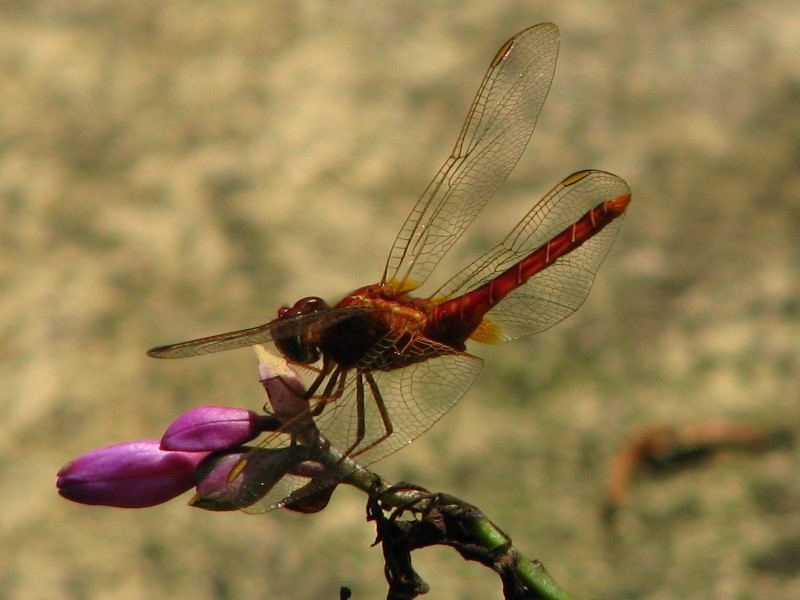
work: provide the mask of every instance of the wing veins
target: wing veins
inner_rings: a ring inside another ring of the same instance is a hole
[[[477,92],[451,154],[423,193],[398,234],[388,258],[382,282],[398,291],[410,291],[423,283],[440,259],[465,231],[507,176],[522,154],[532,133],[553,76],[558,49],[558,30],[553,24],[543,24],[525,30],[505,43],[493,60]]]

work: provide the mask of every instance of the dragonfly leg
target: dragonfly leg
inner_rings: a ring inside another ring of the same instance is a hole
[[[307,400],[313,397],[319,387],[325,379],[332,372],[333,365],[330,361],[324,360],[322,367],[312,383],[306,390],[305,397]]]
[[[369,443],[366,447],[360,449],[352,455],[354,457],[364,453],[383,442],[394,433],[394,428],[389,414],[379,388],[374,378],[371,373],[366,372],[362,374],[366,380],[375,403],[381,417],[384,433],[378,438]],[[361,435],[354,443],[348,451],[348,457],[360,445],[365,435],[365,410],[363,388],[363,382],[359,373],[359,388],[357,396],[358,421],[358,431]]]
[[[356,437],[352,445],[345,451],[345,456],[350,456],[357,447],[363,442],[365,435],[365,415],[364,392],[364,386],[363,384],[364,374],[358,372],[356,380],[356,402],[357,422]]]
[[[318,400],[311,410],[311,416],[315,417],[319,416],[330,401],[338,400],[343,394],[346,378],[342,369],[336,368],[330,376],[330,378]]]

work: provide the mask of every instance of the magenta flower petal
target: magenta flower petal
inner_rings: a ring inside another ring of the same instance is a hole
[[[332,494],[340,481],[336,473],[328,470],[323,464],[312,460],[308,460],[295,465],[290,469],[289,474],[309,479],[308,483],[292,492],[283,504],[284,508],[292,511],[309,514],[321,511],[326,507]]]
[[[336,487],[334,484],[333,486],[323,488],[303,496],[299,499],[289,499],[286,503],[284,507],[289,510],[300,513],[309,514],[319,512],[326,507]]]
[[[170,425],[161,440],[161,448],[165,450],[198,451],[220,450],[237,446],[250,441],[262,433],[267,425],[265,421],[273,418],[260,416],[252,411],[238,408],[215,406],[201,406],[185,412]]]
[[[137,440],[96,449],[84,454],[59,469],[57,484],[59,494],[68,499],[79,503],[130,508],[153,506],[167,501],[189,490],[194,484],[194,473],[199,463],[207,456],[208,452],[173,452],[160,449],[160,440]]]
[[[305,396],[306,388],[301,378],[293,368],[283,358],[270,353],[263,346],[257,345],[253,347],[258,357],[258,367],[260,380],[267,393],[272,411],[276,417],[285,423],[293,418],[306,414],[309,408],[309,403]]]
[[[241,498],[241,481],[234,480],[230,481],[231,472],[241,461],[248,452],[244,451],[210,458],[208,463],[201,466],[201,470],[209,469],[205,475],[201,475],[202,479],[198,484],[195,495],[189,500],[189,505],[207,510],[222,511],[236,510],[248,505],[248,501]],[[256,495],[249,504],[252,504],[258,500],[260,496]],[[248,497],[253,495],[245,492],[243,496]]]
[[[216,511],[234,510],[250,506],[269,493],[276,483],[307,457],[307,452],[301,445],[272,449],[260,448],[253,450],[246,450],[218,456],[213,456],[201,466],[199,473],[202,479],[197,486],[197,493],[188,503],[193,506]],[[234,478],[230,477],[235,468],[241,469]]]

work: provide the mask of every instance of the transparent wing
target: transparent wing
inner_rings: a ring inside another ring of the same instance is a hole
[[[323,413],[317,421],[322,433],[340,449],[351,448],[349,456],[363,465],[372,463],[404,447],[432,427],[458,400],[474,382],[482,366],[482,359],[420,337],[410,344],[401,344],[388,335],[362,360],[351,375],[344,401],[336,406],[336,410]],[[387,370],[381,362],[388,346],[417,361],[405,367]],[[359,404],[359,378],[363,378],[364,400],[363,407]],[[360,421],[364,426],[364,438],[356,443]]]
[[[147,353],[150,357],[171,359],[195,356],[235,349],[269,342],[278,339],[289,338],[298,334],[319,331],[370,309],[365,306],[351,306],[330,308],[286,319],[277,319],[265,324],[250,328],[228,332],[169,345],[152,348]]]
[[[500,342],[540,332],[556,324],[574,312],[583,303],[591,288],[596,272],[612,246],[623,219],[616,218],[577,248],[556,260],[509,294],[484,316],[483,331],[472,338],[479,341]],[[631,195],[626,181],[610,173],[593,170],[575,173],[566,178],[541,199],[500,244],[457,274],[440,289],[435,296],[447,298],[469,293],[514,267],[523,259],[572,226],[591,210],[606,202]],[[492,335],[483,340],[480,335],[490,330]]]
[[[452,153],[420,198],[397,236],[389,256],[382,281],[389,289],[399,293],[411,290],[422,284],[442,257],[458,239],[479,213],[519,160],[531,136],[554,75],[559,44],[559,32],[554,24],[545,23],[524,30],[504,44],[492,61],[474,100]]]
[[[468,389],[479,373],[483,362],[478,358],[420,337],[400,348],[397,340],[390,335],[383,339],[356,367],[345,372],[342,392],[338,397],[330,398],[320,415],[314,418],[315,425],[332,446],[361,465],[366,466],[406,446],[434,425]],[[334,485],[347,474],[327,474],[316,477],[287,474],[256,502],[243,510],[252,513],[262,512],[281,506],[290,496],[299,499]],[[385,352],[393,347],[415,362],[405,367],[385,370]],[[275,435],[267,439],[265,446],[287,445],[287,436]],[[322,398],[313,398],[311,404],[315,404]]]

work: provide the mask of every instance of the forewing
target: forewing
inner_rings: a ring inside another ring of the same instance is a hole
[[[278,339],[287,338],[303,333],[320,331],[370,308],[365,306],[352,306],[330,308],[286,319],[276,320],[254,327],[191,340],[175,344],[152,348],[147,353],[150,357],[171,359],[202,355],[266,343]]]
[[[524,30],[506,42],[492,61],[474,100],[453,151],[416,204],[397,236],[388,259],[382,282],[395,292],[409,291],[422,284],[439,261],[465,231],[515,166],[530,139],[553,78],[559,46],[559,34],[556,25],[545,23]]]
[[[616,175],[601,171],[587,171],[570,176],[556,186],[538,202],[499,245],[464,269],[443,286],[436,296],[448,298],[466,293],[481,286],[513,266],[528,255],[568,228],[590,210],[605,202],[631,193],[628,185]],[[612,246],[623,219],[617,218],[576,249],[555,261],[508,295],[486,314],[497,342],[504,341],[540,332],[556,324],[571,314],[583,303],[591,288],[597,270]]]

